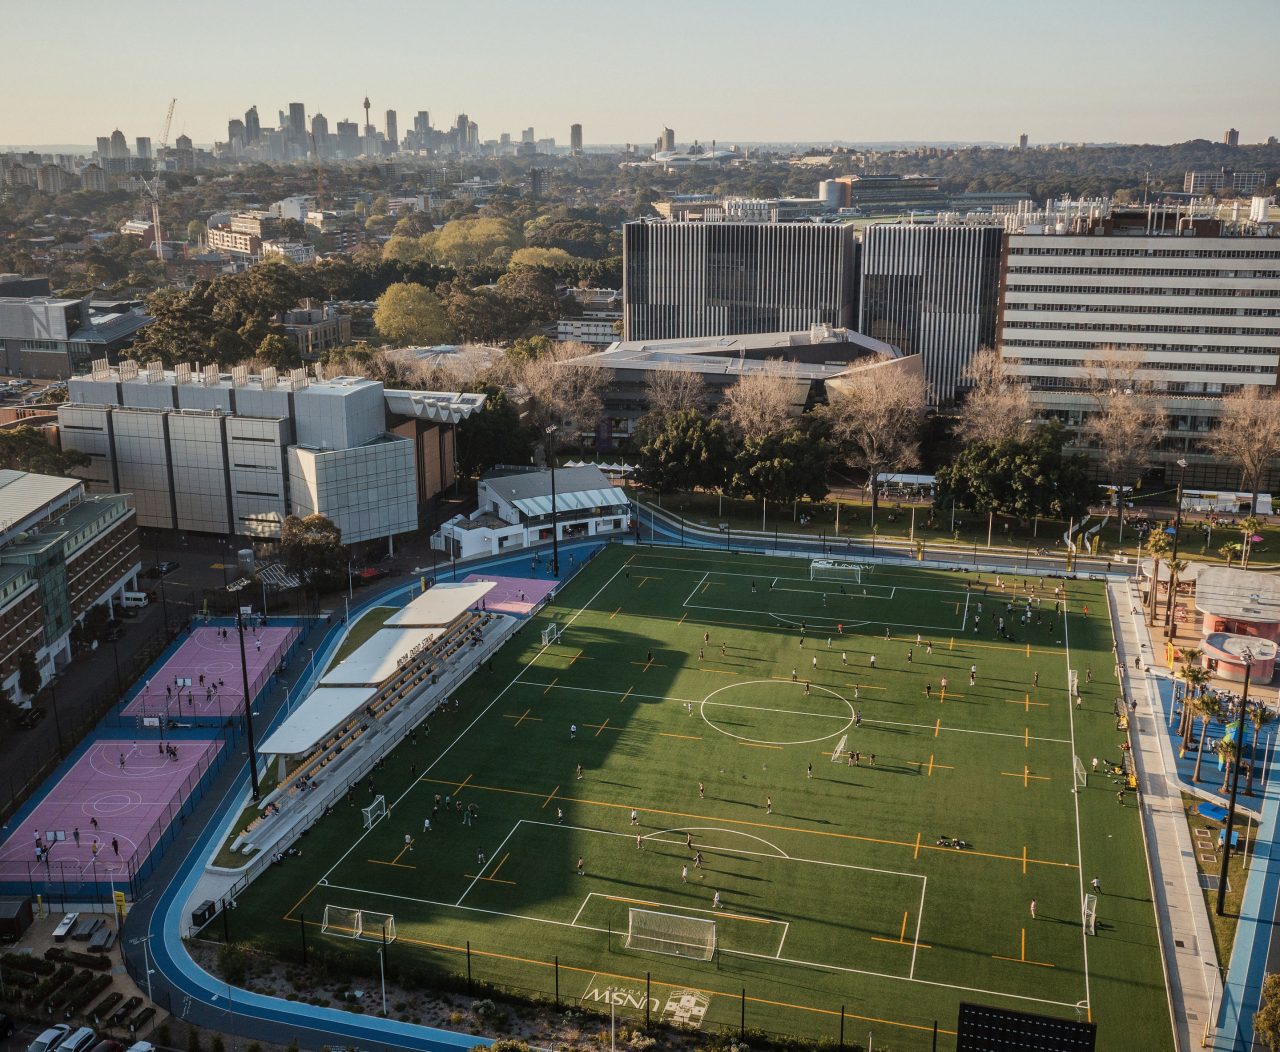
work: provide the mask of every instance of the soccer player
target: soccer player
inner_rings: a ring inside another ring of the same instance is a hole
[[[812,779],[813,769],[812,761],[807,764],[806,775],[807,779]]]
[[[970,674],[970,686],[976,685],[977,667],[976,669],[976,663],[971,665]]]
[[[405,848],[410,851],[412,851],[412,845],[413,841],[410,833],[405,833],[404,838]]]
[[[869,664],[871,668],[876,668],[876,656],[873,654],[869,656]]]
[[[576,780],[582,780],[583,776],[583,768],[581,763],[576,763]]]
[[[700,780],[698,783],[698,793],[699,799],[704,799],[705,797],[704,783]]]
[[[1030,901],[1029,907],[1031,919],[1036,919],[1037,903],[1033,897]]]
[[[630,818],[631,825],[635,826],[638,825],[638,812],[634,807],[631,811]]]
[[[848,662],[847,657],[847,652],[842,651],[842,656],[841,654],[842,661],[842,665],[847,666]]]
[[[576,739],[576,731],[577,733],[576,723],[572,723],[570,729],[570,734],[571,740]]]
[[[576,871],[578,875],[584,875],[584,861],[583,857],[579,856],[577,862]]]
[[[563,824],[564,814],[562,808],[557,807],[556,812],[557,824]]]
[[[699,869],[703,868],[703,857],[700,851],[694,854],[694,866]],[[1094,880],[1095,888],[1098,882]]]
[[[681,869],[681,875],[682,883],[687,883],[688,877],[688,865],[683,865]]]
[[[716,891],[713,895],[713,909],[723,908],[722,905],[720,892]]]
[[[1091,881],[1091,885],[1095,892],[1101,894],[1101,887],[1099,878],[1095,877]]]
[[[773,814],[773,807],[771,797],[767,796],[766,799],[766,814]]]
[[[637,833],[636,836],[636,846],[637,850],[643,850],[642,839],[641,834]]]

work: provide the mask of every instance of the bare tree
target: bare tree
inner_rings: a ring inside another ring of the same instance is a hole
[[[1253,384],[1223,399],[1221,417],[1216,428],[1204,439],[1204,448],[1215,455],[1231,461],[1241,468],[1243,486],[1250,491],[1255,509],[1269,461],[1280,457],[1280,400],[1272,390],[1265,390]]]
[[[1123,485],[1135,483],[1138,475],[1149,461],[1151,452],[1165,426],[1165,412],[1156,401],[1150,384],[1141,377],[1142,363],[1140,351],[1136,348],[1105,347],[1086,362],[1086,388],[1094,404],[1084,426],[1084,437],[1097,448],[1104,475],[1116,488],[1119,500]]]
[[[882,473],[900,471],[917,463],[919,430],[926,406],[924,384],[906,379],[898,370],[872,367],[840,377],[839,384],[828,384],[828,403],[821,411],[830,422],[833,438],[849,466],[867,473],[872,498],[871,521],[874,527],[879,495],[878,476]]]
[[[650,373],[646,386],[646,394],[650,413],[660,418],[687,410],[703,410],[707,400],[707,387],[701,376],[694,372],[677,368],[665,368]]]
[[[975,355],[965,373],[972,385],[959,412],[959,418],[955,430],[956,437],[966,444],[979,443],[995,445],[1008,439],[1023,440],[1030,432],[1031,402],[1027,386],[1012,380],[1004,373],[1000,354],[992,348],[983,346]]]
[[[535,400],[538,417],[543,425],[554,423],[580,438],[585,433],[593,433],[603,411],[603,393],[608,381],[606,370],[579,363],[575,359],[597,352],[597,348],[575,343],[558,343],[547,351],[525,361],[520,369],[522,382]]]
[[[752,439],[761,438],[780,430],[790,421],[795,397],[795,369],[780,360],[768,362],[766,368],[744,373],[724,394],[720,412],[734,430],[744,438]]]

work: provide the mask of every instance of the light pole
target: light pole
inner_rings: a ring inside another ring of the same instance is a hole
[[[54,717],[58,743],[59,756],[62,757],[64,750],[63,739],[60,726],[60,719],[58,715],[55,681],[51,679],[48,685],[50,693],[51,708]]]
[[[149,934],[141,938],[144,948],[144,964],[146,976],[148,1000],[154,1003],[152,984],[152,979],[153,971],[151,967],[149,955],[149,942],[153,936]]]
[[[237,626],[242,669],[242,681],[244,696],[244,708],[249,769],[251,784],[252,799],[255,804],[260,801],[260,791],[256,767],[256,754],[254,734],[252,722],[252,708],[247,671],[247,661],[244,636],[244,612],[240,609],[237,613]]]
[[[557,508],[555,462],[552,453],[552,446],[553,436],[557,429],[555,425],[549,425],[545,428],[547,460],[550,468],[551,478],[551,521],[553,546],[552,559],[552,576],[559,577]]]
[[[1232,847],[1232,838],[1242,754],[1242,748],[1253,654],[1251,650],[1245,649],[1241,655],[1244,662],[1244,676],[1237,730],[1234,744],[1235,760],[1224,835],[1223,850],[1216,904],[1216,914],[1223,917],[1228,875],[1228,868]]]
[[[1176,582],[1176,572],[1173,564],[1177,561],[1180,533],[1181,507],[1183,484],[1187,462],[1184,457],[1175,461],[1180,468],[1179,480],[1177,485],[1173,543],[1169,562],[1170,578],[1169,593],[1166,611],[1166,639],[1172,639],[1175,633],[1173,619],[1175,603]]]

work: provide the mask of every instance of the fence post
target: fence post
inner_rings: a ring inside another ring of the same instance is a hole
[[[558,1010],[560,1006],[559,987],[559,974],[558,955],[556,955],[554,959],[555,979],[555,1004]]]
[[[648,1028],[650,1021],[651,982],[650,972],[646,971],[646,987],[645,1010],[645,1024]]]
[[[745,1040],[745,988],[742,988],[741,1003],[740,1026],[740,1039]]]
[[[472,977],[470,940],[466,941],[467,971],[468,995],[472,995]]]
[[[839,1047],[842,1051],[844,1048],[845,1013],[845,1005],[842,1004],[840,1014]]]
[[[307,951],[305,933],[305,912],[300,913],[300,930],[302,954],[302,964],[305,966],[307,962]]]

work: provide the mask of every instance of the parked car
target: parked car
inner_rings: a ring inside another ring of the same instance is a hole
[[[33,1041],[27,1047],[27,1052],[52,1052],[66,1036],[70,1033],[72,1028],[66,1024],[58,1024],[44,1031]]]
[[[82,1027],[66,1037],[56,1048],[57,1052],[89,1052],[98,1039],[94,1030],[88,1027]]]
[[[90,1052],[125,1052],[125,1046],[113,1039],[107,1038],[100,1041],[90,1049]]]
[[[381,579],[389,576],[389,572],[386,569],[378,567],[366,567],[359,571],[358,576],[361,581],[367,583]]]
[[[30,708],[25,710],[22,715],[18,720],[18,726],[23,729],[32,729],[45,717],[46,713],[44,708],[33,704]]]
[[[176,570],[179,566],[179,562],[164,560],[156,564],[156,571],[158,576],[164,576]]]
[[[125,1052],[158,1052],[157,1047],[153,1044],[147,1041],[137,1041],[128,1048]]]

